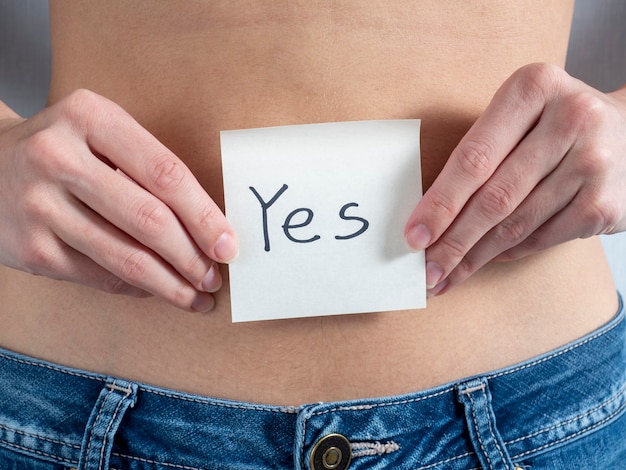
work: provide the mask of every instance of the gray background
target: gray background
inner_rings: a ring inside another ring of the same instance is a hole
[[[48,12],[47,2],[43,0],[0,0],[0,98],[23,116],[30,116],[45,105],[50,66]],[[626,44],[626,0],[577,0],[566,68],[571,74],[604,91],[611,91],[626,83],[626,55],[624,51]],[[602,237],[619,289],[626,294],[626,233]]]

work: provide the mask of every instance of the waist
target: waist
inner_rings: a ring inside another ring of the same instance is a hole
[[[237,324],[230,322],[227,284],[218,295],[216,311],[202,315],[182,313],[154,299],[134,299],[112,296],[78,286],[0,269],[1,318],[0,345],[12,350],[70,366],[188,392],[254,402],[294,404],[400,394],[429,387],[474,374],[503,367],[537,355],[578,338],[608,321],[618,307],[614,287],[598,239],[575,241],[518,262],[490,264],[463,285],[445,295],[429,300],[428,309]]]
[[[349,440],[354,468],[370,468],[373,464],[403,468],[429,468],[452,462],[459,468],[473,468],[479,465],[459,409],[462,396],[481,390],[491,396],[489,400],[502,441],[514,461],[533,458],[611,423],[624,412],[626,379],[624,368],[626,323],[621,312],[597,330],[576,341],[537,358],[461,382],[452,382],[437,388],[400,396],[335,403],[321,403],[296,407],[269,406],[222,400],[183,393],[67,368],[0,350],[0,370],[5,378],[1,387],[7,404],[0,409],[0,443],[7,448],[68,466],[75,466],[89,448],[83,444],[85,431],[97,435],[98,428],[108,425],[115,437],[104,450],[111,456],[111,467],[122,468],[139,463],[190,468],[204,468],[209,462],[223,468],[241,468],[256,463],[259,468],[281,468],[304,467],[320,438],[331,433],[341,433]],[[124,420],[107,423],[107,414],[116,402]],[[99,406],[101,420],[91,421]],[[235,443],[238,452],[223,452]],[[63,427],[58,427],[59,413],[63,413]]]

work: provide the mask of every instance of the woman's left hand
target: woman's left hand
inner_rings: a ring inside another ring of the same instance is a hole
[[[462,282],[491,260],[515,260],[570,240],[626,230],[626,87],[606,95],[570,76],[559,67],[543,64],[533,64],[524,67],[511,76],[497,92],[489,105],[452,153],[444,168],[410,216],[405,233],[408,245],[417,250],[426,249],[426,277],[430,296],[440,294]]]

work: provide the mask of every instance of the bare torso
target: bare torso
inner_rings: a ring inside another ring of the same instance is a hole
[[[360,119],[421,118],[424,184],[428,186],[439,172],[451,150],[488,103],[496,88],[516,69],[530,62],[564,63],[573,2],[528,0],[495,5],[491,2],[415,1],[361,2],[347,0],[331,3],[314,1],[248,2],[53,2],[51,8],[54,59],[50,101],[55,102],[76,88],[88,88],[120,104],[190,166],[212,197],[222,205],[218,131],[225,129]],[[563,344],[605,323],[617,310],[616,292],[598,239],[571,242],[519,262],[490,264],[448,294],[430,299],[426,310],[236,324],[231,324],[227,281],[217,296],[217,308],[209,314],[188,314],[155,299],[138,299],[119,296],[0,268],[0,346],[76,367],[202,394],[264,403],[289,404],[394,394],[413,391],[517,362]]]

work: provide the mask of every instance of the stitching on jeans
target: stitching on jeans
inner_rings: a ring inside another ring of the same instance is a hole
[[[624,321],[620,312],[614,320],[614,324],[605,327],[592,336],[563,350],[557,351],[545,357],[521,366],[494,374],[485,376],[485,378],[491,379],[506,375],[535,366],[585,345],[612,331]],[[288,413],[297,414],[299,411],[297,407],[288,407],[266,408],[261,406],[237,405],[181,396],[173,393],[167,393],[140,387],[141,391],[171,398],[192,402],[207,404],[229,408]],[[67,370],[50,364],[33,361],[12,357],[0,351],[0,357],[18,363],[47,369],[73,376],[85,378],[105,383],[106,379],[102,376],[90,375],[71,370]],[[438,393],[431,395],[414,399],[400,401],[389,403],[365,405],[352,407],[338,407],[325,412],[319,412],[319,414],[335,411],[344,411],[370,409],[378,407],[412,403],[428,398],[444,394],[452,390],[453,387]]]
[[[485,379],[492,379],[507,375],[530,368],[567,353],[585,345],[607,334],[620,325],[622,321],[626,321],[620,318],[613,325],[609,326],[586,339],[570,346],[565,349],[556,351],[549,355],[526,364],[507,370],[493,374],[484,376]],[[367,405],[345,406],[341,406],[327,410],[317,412],[311,415],[315,416],[337,411],[352,411],[367,410],[382,407],[406,404],[413,403],[445,394],[453,390],[454,386],[427,396],[387,403],[371,404]]]
[[[539,451],[577,436],[588,431],[592,430],[596,427],[600,426],[618,414],[622,409],[626,408],[625,404],[608,417],[592,426],[584,429],[573,435],[550,443],[536,449],[531,450],[518,455],[512,456],[513,459],[518,459],[534,452]],[[150,463],[154,463],[182,470],[205,470],[205,469],[161,462],[143,458],[130,456],[122,454],[114,453],[115,456]],[[474,451],[456,456],[425,466],[415,468],[415,470],[426,470],[434,468],[441,465],[474,455]],[[507,444],[518,441],[525,438],[521,438],[514,441],[508,441]],[[615,396],[605,403],[615,400],[618,396]],[[306,421],[305,421],[303,430],[306,431]],[[579,416],[579,418],[585,416],[588,412]],[[304,448],[304,439],[302,439],[302,443]],[[552,429],[548,427],[546,430]],[[303,432],[303,436],[307,433]]]
[[[363,405],[345,406],[339,406],[325,410],[318,411],[311,414],[311,417],[317,416],[338,411],[363,411],[382,407],[409,404],[444,395],[454,390],[454,386],[447,389],[425,396],[385,403]]]
[[[557,351],[545,357],[538,359],[527,364],[523,365],[491,375],[484,376],[489,379],[491,379],[514,373],[535,366],[583,346],[593,341],[610,332],[618,326],[624,320],[620,320],[613,325],[604,330],[598,332],[594,335],[578,343],[572,345],[562,350]]]
[[[92,432],[90,432],[88,443],[84,454],[87,461],[89,460],[89,457],[91,446],[93,439],[93,429],[97,427],[104,405],[110,396],[114,392],[110,388],[107,394],[103,398],[102,402],[101,402],[99,407],[98,412],[91,427]]]
[[[31,433],[26,432],[8,427],[0,424],[0,429],[13,433],[40,440],[76,449],[80,449],[82,445],[68,443],[43,436]]]
[[[297,414],[300,410],[296,407],[265,407],[261,406],[231,403],[227,403],[217,402],[209,399],[195,398],[182,396],[174,393],[163,392],[156,390],[141,388],[141,391],[145,393],[149,393],[179,400],[222,407],[225,408],[241,409],[255,411],[259,411],[279,413]]]
[[[2,442],[8,446],[8,447],[31,453],[54,460],[56,462],[65,465],[77,465],[78,463],[74,461],[69,461],[59,457],[59,456],[41,451],[34,449],[29,448],[3,440],[0,440]]]
[[[453,457],[425,466],[419,467],[413,470],[427,470],[441,465],[444,464],[450,463],[457,460],[471,456],[476,454],[473,452],[468,452],[464,454],[463,454]]]
[[[302,436],[300,442],[300,449],[305,449],[305,442],[308,419],[304,419],[303,421],[302,428]],[[304,460],[306,459],[302,458],[301,461],[301,468],[304,470]],[[304,452],[302,450],[301,454],[304,458]]]
[[[204,404],[208,404],[228,408],[243,409],[257,411],[265,411],[281,413],[297,414],[299,411],[297,407],[267,407],[251,405],[240,405],[218,402],[208,399],[186,397],[173,393],[162,392],[142,387],[140,384],[138,389],[145,393],[149,393],[179,400]],[[1,352],[0,357],[13,362],[30,366],[39,367],[72,376],[80,377],[99,382],[106,382],[106,377],[102,376],[90,375],[65,369],[49,364],[32,361],[13,357]]]
[[[104,435],[101,445],[100,454],[98,465],[100,467],[105,458],[104,456],[106,444],[109,439],[108,435],[110,431],[114,421],[116,419],[119,412],[124,402],[129,396],[128,392],[118,403],[111,417],[110,418],[106,429]]]
[[[108,389],[113,390],[125,393],[125,398],[129,397],[132,393],[132,389],[130,386],[126,387],[121,387],[114,382],[112,383],[107,383],[105,388],[110,388]]]
[[[383,444],[377,440],[376,442],[356,442],[350,444],[352,451],[352,456],[356,458],[357,457],[383,455],[393,453],[399,450],[400,446],[396,442],[390,441]]]
[[[479,391],[484,391],[486,386],[485,385],[483,382],[481,385],[469,388],[464,389],[459,392],[460,394],[464,395],[468,395],[474,392]]]
[[[479,443],[480,443],[480,447],[487,461],[489,468],[493,468],[490,458],[484,446],[477,419],[475,412],[475,407],[473,397],[471,394],[468,397],[471,403],[472,417],[474,424],[474,428],[476,432]]]
[[[507,445],[517,443],[536,436],[545,432],[548,432],[571,423],[580,420],[580,419],[592,414],[619,399],[626,390],[626,385],[624,385],[617,393],[602,403],[584,413],[575,416],[569,419],[559,423],[537,431],[528,435],[506,442]]]
[[[499,453],[501,459],[504,464],[506,461],[503,450],[502,450],[494,429],[492,421],[490,417],[490,413],[486,390],[483,386],[482,391],[484,398],[484,411],[485,411],[490,433],[496,447]]]
[[[620,414],[626,407],[626,403],[625,403],[613,413],[602,420],[577,432],[573,434],[560,439],[549,443],[534,449],[529,450],[519,454],[512,457],[514,459],[518,459],[524,457],[533,453],[541,451],[553,446],[557,445],[580,436],[594,430],[595,428],[600,427],[607,422],[611,420],[616,416]]]
[[[521,366],[494,374],[485,376],[485,378],[495,378],[506,375],[535,366],[583,346],[609,333],[623,322],[622,314],[618,314],[614,324],[604,328],[592,336],[563,350],[557,351],[545,357]],[[186,401],[208,404],[230,408],[289,413],[299,413],[298,408],[286,407],[278,409],[213,402],[209,400],[194,399],[182,396],[141,388],[142,391]],[[40,367],[72,376],[80,377],[100,382],[106,382],[103,377],[68,370],[48,364],[16,358],[0,352],[0,357],[10,361],[31,366]],[[566,441],[592,430],[610,420],[626,408],[626,403],[613,413],[603,420],[572,435],[518,455],[514,456],[515,459]],[[316,413],[321,415],[332,411],[372,409],[377,407],[411,403],[419,401],[449,392],[453,388],[449,388],[439,393],[415,399],[381,404],[350,407],[338,407],[332,410]],[[48,457],[66,464],[66,460],[60,460],[57,456],[17,445],[10,442],[0,440],[10,447],[21,449],[39,455]],[[419,469],[426,469],[471,455],[470,452]],[[187,467],[160,462],[162,464],[187,470],[204,470],[199,468]],[[515,440],[519,441],[528,438],[529,436]],[[76,465],[71,460],[68,465]],[[40,439],[47,440],[47,438],[39,437]],[[145,460],[139,458],[135,460]]]
[[[507,445],[514,444],[566,425],[579,420],[607,406],[621,397],[626,391],[626,385],[624,385],[610,398],[591,409],[581,414],[562,422],[540,430],[528,435],[509,441],[504,442]],[[598,422],[581,430],[574,434],[546,444],[542,446],[511,457],[514,460],[545,449],[591,431],[609,421],[626,409],[626,402],[610,415]],[[470,452],[459,456],[416,469],[417,470],[425,470],[455,460],[472,455],[474,453]]]
[[[9,356],[4,353],[0,352],[0,357],[4,358],[8,360],[22,364],[38,367],[40,367],[58,372],[69,375],[74,376],[85,378],[96,381],[105,382],[104,378],[64,369],[63,368],[48,364],[16,358]]]

